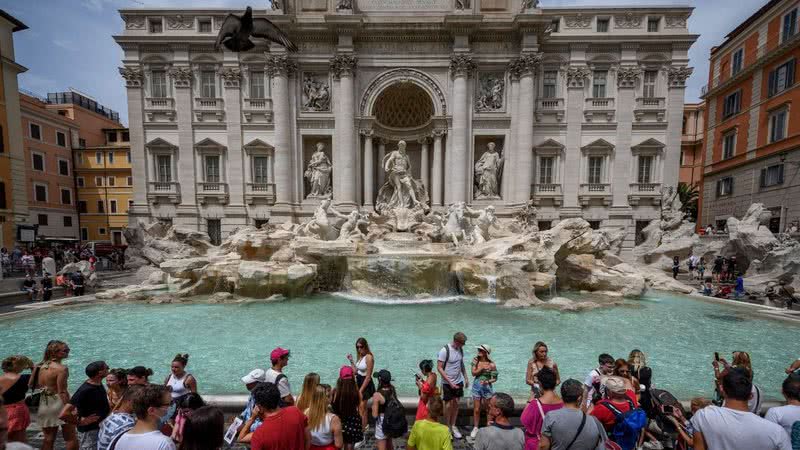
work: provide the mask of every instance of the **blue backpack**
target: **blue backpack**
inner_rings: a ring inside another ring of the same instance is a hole
[[[627,412],[623,413],[608,401],[599,402],[598,405],[602,405],[610,410],[615,415],[615,425],[609,436],[611,440],[618,444],[622,450],[634,450],[637,446],[641,430],[647,425],[647,417],[644,411],[640,408],[635,408],[632,401],[628,400],[630,408]]]
[[[800,420],[793,423],[791,430],[791,440],[792,450],[800,450]]]

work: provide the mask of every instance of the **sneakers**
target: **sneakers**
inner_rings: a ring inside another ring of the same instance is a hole
[[[474,426],[470,434],[470,438],[474,440],[477,436],[479,428]]]
[[[451,429],[453,437],[456,439],[462,439],[463,437],[459,430],[457,426],[453,426]]]

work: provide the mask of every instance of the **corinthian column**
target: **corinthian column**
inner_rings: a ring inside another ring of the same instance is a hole
[[[374,197],[374,180],[373,145],[373,130],[361,130],[361,133],[364,137],[364,157],[363,161],[364,171],[364,195],[363,204],[366,206],[372,206]]]
[[[516,111],[518,116],[517,133],[518,148],[514,160],[514,196],[513,203],[519,205],[526,203],[530,198],[530,190],[533,178],[533,136],[535,89],[534,78],[542,57],[538,52],[521,55],[517,62],[517,67],[520,76],[518,98],[518,107]]]
[[[509,138],[509,142],[506,142],[503,151],[505,172],[502,177],[501,196],[505,204],[515,204],[514,197],[515,175],[514,171],[516,154],[518,149],[516,148],[517,140],[519,98],[519,83],[520,73],[518,67],[518,58],[514,58],[508,65],[508,69],[510,81],[509,96],[509,111],[511,116]]]
[[[176,170],[181,197],[177,216],[181,218],[179,224],[193,228],[198,226],[197,221],[196,191],[195,160],[192,108],[193,108],[192,89],[193,73],[191,68],[187,66],[174,66],[170,69],[169,74],[173,81],[178,133],[178,150]]]
[[[421,170],[420,172],[422,181],[425,187],[426,191],[430,194],[430,188],[429,165],[429,137],[424,137],[419,140],[419,142],[421,145],[420,166]]]
[[[291,129],[288,78],[295,68],[295,63],[285,54],[267,54],[266,69],[272,81],[272,94],[274,114],[275,144],[275,172],[276,206],[289,207],[294,201],[294,194],[293,183],[296,173],[293,162],[291,143]]]
[[[146,167],[148,157],[144,147],[145,143],[142,110],[142,93],[143,75],[142,70],[137,66],[126,66],[119,69],[121,75],[125,79],[128,99],[128,111],[132,162],[133,188],[133,206],[129,211],[129,225],[137,225],[137,217],[149,217],[149,206],[147,202],[147,191],[148,181],[155,181],[153,173],[148,180]],[[24,190],[14,189],[13,202],[15,206],[23,205],[27,208],[27,198]],[[16,172],[24,174],[24,164],[21,168],[13,167],[14,162],[12,158],[12,173]],[[20,141],[19,149],[23,148]],[[12,142],[11,149],[15,148]],[[22,198],[18,198],[21,192]]]
[[[227,174],[224,180],[228,185],[230,200],[229,207],[240,207],[239,214],[244,214],[244,189],[245,177],[241,170],[245,164],[242,152],[241,113],[240,98],[241,68],[224,66],[219,72],[224,88],[224,100],[228,134],[227,139],[228,145],[226,170]]]
[[[338,138],[333,147],[332,155],[335,174],[333,178],[333,198],[337,206],[357,207],[357,174],[356,170],[357,154],[357,147],[355,143],[355,126],[354,119],[355,115],[354,96],[354,69],[358,60],[353,54],[343,53],[331,58],[330,67],[335,78],[339,80],[339,94],[337,112],[335,119],[335,133]]]
[[[467,185],[468,175],[472,169],[468,163],[468,145],[467,126],[469,110],[467,101],[468,79],[476,66],[472,60],[472,56],[468,54],[456,54],[451,57],[450,68],[454,80],[453,85],[453,105],[451,139],[452,139],[451,154],[447,155],[449,169],[445,186],[445,203],[449,204],[467,200]]]
[[[443,160],[443,150],[442,141],[446,131],[439,129],[433,131],[433,170],[431,186],[431,206],[442,206],[442,182]]]

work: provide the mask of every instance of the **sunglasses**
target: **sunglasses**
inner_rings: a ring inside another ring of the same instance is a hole
[[[364,346],[362,345],[356,345],[356,348],[364,348]]]

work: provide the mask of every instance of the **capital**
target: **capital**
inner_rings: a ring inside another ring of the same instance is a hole
[[[541,62],[542,58],[542,53],[525,53],[520,56],[517,60],[517,65],[519,72],[519,76],[531,75],[535,74]]]
[[[441,139],[447,134],[447,130],[445,129],[434,129],[431,134],[431,136],[435,139]]]
[[[125,66],[119,68],[119,72],[125,81],[125,83],[127,88],[142,88],[143,74],[141,68],[137,66]]]
[[[585,84],[585,80],[589,77],[590,71],[588,67],[582,66],[570,66],[566,72],[568,87],[573,88],[583,88]]]
[[[224,87],[229,88],[239,88],[242,75],[241,69],[238,67],[223,67],[219,70],[219,74],[223,81]]]
[[[340,78],[344,76],[352,76],[354,70],[357,64],[357,57],[351,53],[340,53],[331,58],[330,63],[330,69],[336,79]]]
[[[477,66],[473,61],[472,55],[470,54],[459,53],[451,56],[450,65],[450,70],[454,77],[464,76],[467,77],[475,70]]]
[[[277,76],[288,76],[296,70],[297,65],[287,54],[276,54],[274,55],[268,55],[265,67],[267,72],[270,77]]]
[[[642,73],[642,69],[637,66],[629,66],[625,67],[620,67],[617,71],[617,83],[619,88],[634,88],[636,84]]]
[[[168,71],[169,76],[173,79],[173,83],[176,88],[187,88],[191,86],[192,74],[192,69],[187,66],[185,67],[173,67]]]
[[[693,67],[683,66],[673,66],[669,68],[668,73],[669,87],[673,88],[686,87],[686,80],[692,75],[693,71]]]
[[[374,134],[374,130],[372,129],[361,129],[360,128],[359,133],[366,138],[373,138]]]

